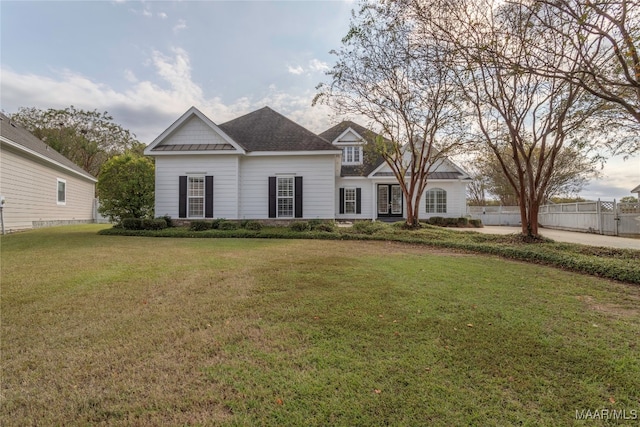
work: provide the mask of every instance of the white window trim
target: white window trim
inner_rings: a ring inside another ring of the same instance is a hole
[[[65,179],[57,178],[56,185],[56,197],[57,205],[64,206],[66,205],[67,191],[67,183]],[[64,200],[60,202],[59,195],[59,186],[60,182],[64,184]]]
[[[276,218],[295,218],[295,175],[276,175]],[[279,183],[281,179],[290,179],[292,184],[292,196],[279,196]],[[282,199],[291,199],[292,204],[291,215],[280,215],[279,200]]]
[[[343,206],[344,214],[350,214],[355,215],[357,211],[357,188],[355,187],[345,187],[344,190],[344,198],[343,202],[344,204]],[[347,202],[348,202],[352,203],[353,209],[351,213],[347,208]],[[349,192],[352,191],[353,195],[352,199],[347,198],[347,193]]]
[[[363,164],[363,150],[361,145],[346,145],[342,147],[342,165],[359,165]],[[351,154],[352,159],[351,161],[347,160],[347,151],[352,151],[352,156]],[[358,157],[359,157],[358,161],[353,160],[354,155],[357,150]]]
[[[194,174],[190,175],[187,175],[187,218],[200,219],[205,218],[206,188],[206,180],[204,174]],[[191,179],[194,178],[202,179],[203,188],[203,192],[202,196],[191,196],[190,191]],[[191,214],[190,203],[192,199],[202,199],[202,216],[192,216]]]
[[[446,214],[448,209],[447,191],[443,189],[439,188],[433,188],[426,191],[425,197],[425,207],[426,213],[431,214]],[[431,212],[429,209],[429,198],[431,192],[434,196],[433,210]],[[444,203],[438,203],[437,197],[441,191],[444,195]],[[440,211],[439,208],[443,206],[445,211]]]

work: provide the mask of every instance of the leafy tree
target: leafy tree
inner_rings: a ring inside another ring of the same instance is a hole
[[[429,173],[459,146],[454,129],[461,124],[461,113],[458,108],[459,90],[451,76],[446,49],[435,40],[414,40],[415,22],[404,13],[405,7],[402,3],[387,2],[378,4],[364,3],[358,14],[353,15],[348,34],[342,39],[342,47],[336,52],[337,64],[327,73],[331,80],[329,84],[320,83],[314,103],[323,102],[342,115],[364,117],[372,128],[381,135],[373,150],[381,156],[392,171],[403,192],[408,226],[417,227],[420,201],[426,187]]]
[[[42,110],[34,108],[20,108],[18,112],[12,115],[12,119],[56,150],[94,176],[98,176],[102,165],[106,160],[115,155],[123,153],[127,150],[139,150],[145,146],[137,141],[132,133],[113,122],[113,117],[106,112],[100,113],[96,110],[88,111],[71,106],[64,109],[54,109]]]
[[[621,204],[622,203],[637,203],[639,199],[634,196],[625,196],[620,199]]]
[[[125,218],[153,218],[154,202],[155,168],[153,162],[149,159],[131,152],[126,153],[112,157],[103,164],[97,185],[100,204],[99,212],[108,217],[111,221],[118,222]]]
[[[574,148],[564,146],[557,154],[556,161],[544,193],[542,204],[548,203],[551,199],[556,203],[560,203],[556,200],[569,200],[576,201],[575,195],[587,184],[589,179],[599,176],[598,163],[595,159],[586,156]],[[485,150],[476,157],[474,164],[478,175],[484,184],[484,189],[498,199],[502,205],[509,206],[517,205],[518,201],[517,195],[503,171],[497,157],[490,150]],[[501,157],[505,160],[511,176],[516,175],[512,153],[503,153]],[[533,161],[539,160],[540,156],[535,154]]]

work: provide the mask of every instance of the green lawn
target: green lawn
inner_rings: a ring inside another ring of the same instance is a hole
[[[640,287],[546,267],[481,255],[461,254],[400,243],[318,240],[153,238],[96,235],[99,225],[43,229],[1,237],[1,278],[2,364],[0,425],[321,425],[494,426],[517,425],[639,425],[640,412]],[[576,420],[576,412],[592,415],[589,421]]]

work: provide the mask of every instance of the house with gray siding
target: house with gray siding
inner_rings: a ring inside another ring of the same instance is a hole
[[[50,147],[25,129],[12,122],[8,117],[0,113],[0,196],[4,197],[3,214],[5,232],[46,226],[93,222],[96,178]]]
[[[344,122],[318,135],[267,107],[218,125],[193,106],[150,144],[144,154],[155,157],[156,171],[155,213],[186,220],[209,218],[274,220],[309,219],[338,219],[345,220],[368,219],[402,219],[405,214],[402,192],[393,175],[382,159],[364,149],[377,135],[352,122]],[[421,219],[433,216],[463,216],[466,212],[465,198],[468,175],[450,161],[443,161],[432,174],[421,207]]]

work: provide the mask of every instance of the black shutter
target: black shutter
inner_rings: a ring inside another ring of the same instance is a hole
[[[205,218],[213,218],[213,202],[214,176],[205,176]]]
[[[345,194],[344,188],[340,188],[339,191],[339,212],[340,214],[344,214],[344,192]]]
[[[277,190],[276,177],[269,177],[268,180],[268,214],[269,218],[276,218],[276,207],[277,203],[276,192]]]
[[[361,214],[361,188],[356,188],[356,214]]]
[[[179,176],[179,209],[178,218],[186,218],[187,214],[187,176]]]
[[[295,218],[303,218],[303,177],[297,176],[295,179]]]

